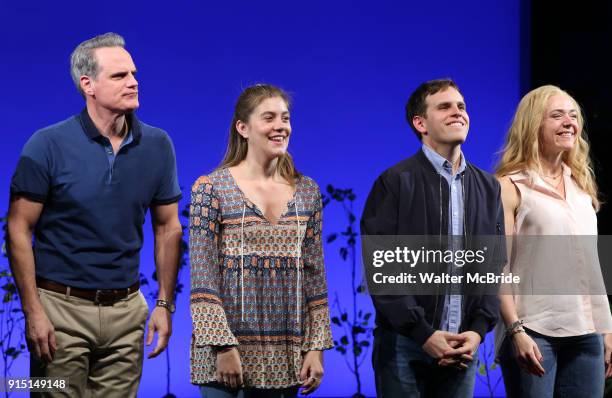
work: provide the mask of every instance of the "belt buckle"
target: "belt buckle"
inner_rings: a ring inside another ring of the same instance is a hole
[[[99,289],[95,291],[94,302],[95,305],[107,306],[111,306],[118,301],[119,301],[116,296],[116,291],[112,290]]]

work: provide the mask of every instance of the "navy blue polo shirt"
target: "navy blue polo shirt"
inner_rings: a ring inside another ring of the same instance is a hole
[[[143,241],[142,227],[148,207],[176,202],[181,198],[176,169],[174,149],[168,134],[163,130],[141,123],[134,114],[127,117],[129,132],[117,154],[113,153],[110,141],[99,133],[85,109],[81,114],[38,131],[30,138],[24,147],[11,183],[11,196],[19,195],[44,204],[34,235],[34,249],[36,276],[75,287],[93,289],[125,288],[139,280],[139,254]]]

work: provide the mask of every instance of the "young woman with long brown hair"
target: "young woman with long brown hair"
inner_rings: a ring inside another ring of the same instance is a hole
[[[321,194],[315,182],[297,171],[287,150],[291,132],[288,95],[282,90],[270,85],[260,84],[246,88],[238,99],[231,125],[227,152],[220,166],[210,175],[200,177],[193,186],[190,213],[191,305],[193,327],[191,381],[201,386],[202,396],[214,398],[247,397],[295,397],[301,385],[303,395],[312,392],[320,385],[323,374],[322,351],[332,347],[321,237]]]

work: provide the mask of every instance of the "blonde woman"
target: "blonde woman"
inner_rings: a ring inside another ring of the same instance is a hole
[[[589,156],[589,146],[583,131],[583,118],[580,107],[572,97],[558,87],[548,85],[540,87],[530,92],[520,101],[507,137],[504,151],[496,173],[501,183],[506,233],[518,238],[525,236],[568,235],[597,235],[596,212],[599,208],[597,189]],[[499,354],[507,395],[511,397],[603,397],[604,378],[612,374],[610,359],[612,342],[612,321],[606,295],[578,295],[500,295],[503,324],[496,330]],[[539,253],[543,246],[532,245],[528,248],[516,245],[509,266],[518,273],[530,268],[550,265],[553,271],[555,265],[529,260],[537,257],[550,258],[551,253]],[[558,288],[560,294],[568,286]],[[526,256],[521,250],[530,250]]]
[[[219,398],[246,397],[295,397],[301,385],[303,394],[309,394],[320,385],[323,374],[322,351],[332,347],[326,283],[321,240],[321,196],[317,184],[311,179],[298,173],[287,150],[291,132],[288,95],[272,85],[255,85],[244,90],[238,99],[231,125],[227,153],[219,168],[209,175],[200,177],[193,186],[190,214],[191,307],[193,327],[191,382],[199,385],[203,397]]]

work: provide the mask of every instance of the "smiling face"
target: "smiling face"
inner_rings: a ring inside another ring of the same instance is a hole
[[[250,114],[247,121],[237,120],[236,127],[240,135],[247,139],[248,145],[248,151],[258,156],[262,156],[268,159],[273,159],[284,155],[287,151],[291,130],[290,117],[287,103],[281,97],[275,96],[263,100]]]
[[[544,112],[539,134],[540,134],[540,148],[542,152],[552,154],[570,151],[574,145],[581,132],[581,127],[578,118],[578,111],[575,103],[569,96],[562,94],[558,94],[550,97],[548,101]]]
[[[138,96],[138,83],[135,78],[136,68],[129,53],[123,47],[103,47],[94,50],[94,54],[98,67],[98,73],[96,77],[92,78],[88,76],[81,76],[81,86],[87,97],[97,105],[115,112],[122,113],[126,113],[137,109],[139,105]]]
[[[413,125],[421,134],[423,143],[435,149],[441,145],[459,145],[465,142],[469,128],[469,117],[466,110],[466,106],[462,96],[453,86],[446,89],[435,93],[426,97],[426,108],[425,115],[416,115],[413,119]]]

